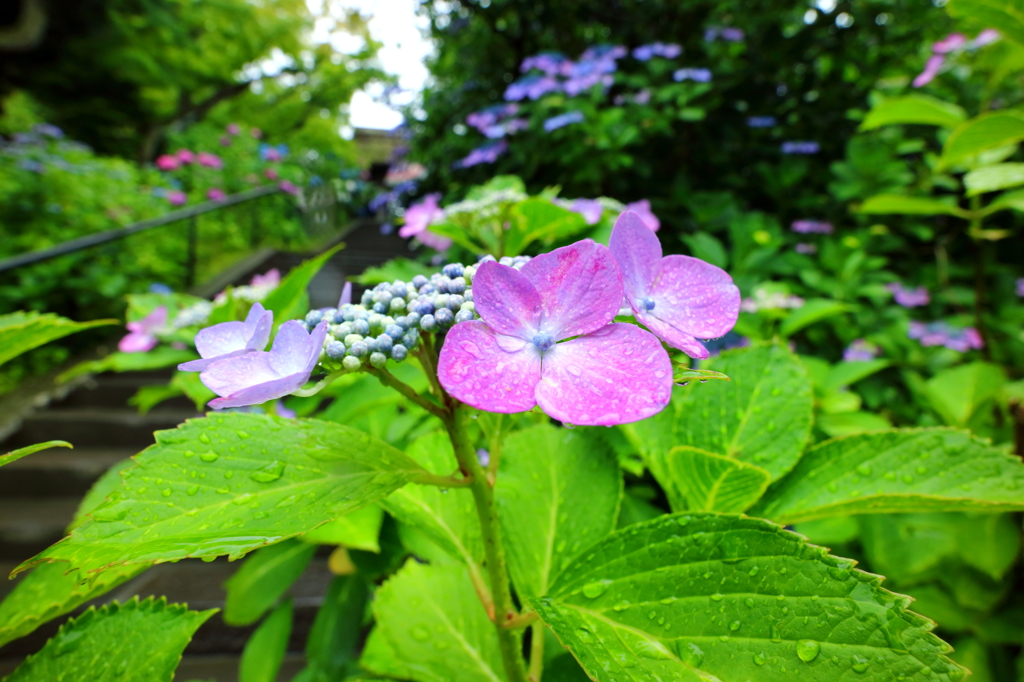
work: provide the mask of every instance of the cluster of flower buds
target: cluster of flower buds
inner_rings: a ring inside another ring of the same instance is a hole
[[[359,303],[342,303],[339,307],[309,311],[304,321],[307,331],[311,331],[326,319],[328,326],[321,362],[328,371],[359,370],[366,363],[375,368],[383,368],[389,359],[400,363],[419,345],[421,333],[444,332],[459,322],[478,319],[473,301],[472,278],[480,264],[495,260],[494,256],[485,256],[477,265],[465,266],[460,263],[450,263],[429,277],[418,275],[409,282],[399,280],[379,284],[363,293]],[[519,269],[531,259],[525,255],[513,258],[501,258],[500,263]]]

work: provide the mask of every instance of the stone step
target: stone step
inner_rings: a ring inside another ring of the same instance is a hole
[[[0,497],[83,496],[95,481],[115,463],[137,454],[140,450],[132,448],[55,448],[33,454],[0,468]]]
[[[128,402],[142,387],[167,385],[173,375],[169,372],[159,374],[153,373],[142,373],[104,374],[91,378],[83,385],[61,400],[52,402],[48,409],[59,410],[91,408],[135,409]],[[155,407],[153,411],[169,411],[194,409],[194,403],[182,396],[165,401]]]
[[[141,416],[134,409],[127,407],[119,409],[87,408],[74,408],[62,410],[47,410],[38,412],[25,419],[20,430],[0,446],[10,450],[49,440],[66,440],[77,447],[90,448],[137,448],[141,450],[154,442],[153,431],[175,428],[187,419],[201,416],[192,406],[191,410],[156,411]]]

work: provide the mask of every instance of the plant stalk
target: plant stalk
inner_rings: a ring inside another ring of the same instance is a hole
[[[544,626],[541,622],[536,622],[531,625],[531,636],[530,659],[528,674],[529,682],[541,682],[544,662]]]

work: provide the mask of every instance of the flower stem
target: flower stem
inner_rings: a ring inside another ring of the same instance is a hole
[[[381,369],[369,369],[368,371],[376,376],[385,385],[392,387],[409,400],[423,408],[435,416],[444,419],[448,417],[448,411],[442,407],[419,395],[413,388],[401,381],[385,370]]]
[[[528,674],[529,682],[540,682],[542,674],[544,661],[544,626],[541,622],[536,622],[531,625],[531,639],[530,660]]]
[[[467,431],[465,411],[458,402],[449,398],[450,413],[444,420],[457,460],[465,475],[472,479],[471,489],[473,494],[481,529],[494,607],[494,621],[502,659],[509,682],[527,682],[527,674],[523,659],[520,632],[503,627],[505,622],[519,617],[512,601],[507,569],[493,490],[478,459]]]

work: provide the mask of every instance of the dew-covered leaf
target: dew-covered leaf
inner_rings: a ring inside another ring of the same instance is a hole
[[[0,466],[4,466],[31,454],[56,447],[73,448],[71,444],[65,441],[58,440],[54,440],[21,448],[0,456]]]
[[[292,600],[287,600],[279,605],[259,626],[250,637],[243,650],[239,667],[239,682],[275,682],[287,650],[288,640],[292,630],[293,612]]]
[[[216,610],[190,611],[186,606],[149,598],[140,602],[136,598],[122,605],[115,602],[97,609],[92,607],[80,616],[66,622],[38,653],[28,657],[4,682],[96,682],[102,680],[116,680],[120,682],[171,682],[182,653],[194,633]]]
[[[44,344],[80,331],[97,327],[117,324],[116,320],[109,319],[86,322],[77,322],[52,314],[42,314],[35,312],[17,312],[0,316],[0,366],[15,357]]]
[[[340,545],[350,549],[355,549],[372,552],[380,552],[379,537],[383,521],[383,509],[378,505],[368,505],[318,527],[299,537],[305,542],[317,544]]]
[[[226,623],[233,626],[245,626],[256,622],[284,594],[306,569],[316,550],[316,546],[296,539],[292,539],[258,550],[250,555],[225,584],[227,594],[223,618]]]
[[[369,645],[360,663],[375,674],[411,679],[417,682],[499,682],[506,679],[494,628],[477,597],[464,566],[458,564],[425,565],[410,561],[377,591],[373,604],[376,626]]]
[[[674,366],[673,381],[679,383],[694,381],[699,381],[703,383],[709,380],[719,380],[730,381],[729,377],[722,373],[704,369],[691,369],[686,367]]]
[[[995,448],[965,431],[940,428],[895,430],[861,434],[827,441],[809,449],[791,473],[773,486],[752,513],[785,524],[831,516],[870,513],[944,511],[981,511],[998,512],[1024,509],[1024,464],[1020,459]]]
[[[543,595],[564,567],[581,551],[604,537],[614,529],[622,495],[622,476],[613,453],[606,443],[588,430],[571,430],[544,424],[515,432],[506,439],[495,487],[495,500],[504,537],[510,574],[519,594],[528,597]]]
[[[907,610],[910,600],[880,588],[881,578],[854,569],[852,561],[839,558],[770,522],[739,516],[700,514],[672,515],[622,529],[585,552],[564,571],[547,596],[531,600],[531,604],[596,681],[656,679],[660,680],[772,682],[778,681],[827,682],[862,679],[876,682],[904,680],[954,682],[965,672],[946,657],[951,648],[930,632],[934,624]]]
[[[700,511],[743,512],[760,498],[770,483],[770,475],[764,469],[738,460],[688,446],[680,446],[668,451],[659,470],[665,478],[657,478],[667,494],[672,511]]]
[[[194,557],[238,556],[262,546],[290,538],[380,499],[424,471],[399,451],[357,429],[315,420],[278,418],[265,415],[230,413],[189,420],[174,430],[156,432],[157,443],[135,457],[138,465],[121,473],[124,480],[92,514],[92,518],[55,545],[18,567],[19,571],[44,561],[66,561],[92,572],[114,564],[162,562]]]
[[[813,401],[811,384],[805,368],[789,350],[778,344],[761,344],[754,347],[729,351],[704,363],[705,367],[729,375],[731,382],[717,381],[674,388],[671,405],[653,418],[622,427],[645,458],[653,472],[661,479],[667,478],[662,463],[669,450],[676,445],[687,445],[755,465],[769,472],[774,480],[786,473],[797,461],[810,433]]]

